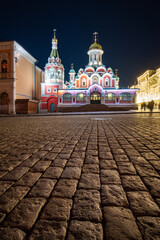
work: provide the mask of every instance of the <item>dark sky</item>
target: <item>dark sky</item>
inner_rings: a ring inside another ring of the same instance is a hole
[[[0,3],[0,41],[9,40],[15,40],[39,61],[37,65],[43,69],[50,53],[51,49],[51,40],[53,36],[52,30],[56,27],[57,33],[59,54],[65,69],[65,81],[69,78],[68,74],[70,65],[73,61],[76,72],[82,67],[83,69],[88,63],[88,58],[87,51],[93,40],[93,32],[97,31],[99,34],[99,42],[104,50],[103,63],[106,67],[111,67],[114,71],[115,67],[119,69],[120,87],[126,87],[134,83],[137,77],[148,69],[157,69],[160,65],[160,1],[150,0],[144,0],[111,1],[92,0],[80,1],[76,0],[72,1],[49,0],[45,1],[29,0],[7,0]]]

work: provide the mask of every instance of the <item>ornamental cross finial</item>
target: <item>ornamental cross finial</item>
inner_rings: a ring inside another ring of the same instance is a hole
[[[95,40],[94,38],[95,42],[97,42],[97,38],[98,32],[94,32],[93,35],[95,35]]]
[[[54,34],[54,38],[56,38],[56,29],[53,29]]]

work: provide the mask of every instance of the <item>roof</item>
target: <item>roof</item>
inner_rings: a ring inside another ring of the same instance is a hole
[[[57,49],[53,49],[53,47],[50,55],[50,59],[52,57],[58,58],[56,57],[59,57],[58,50]]]
[[[102,50],[102,46],[99,44],[95,42],[89,47],[89,50],[96,49]]]

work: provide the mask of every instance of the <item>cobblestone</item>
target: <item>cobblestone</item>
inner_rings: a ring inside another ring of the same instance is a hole
[[[140,114],[117,114],[107,116],[95,117],[87,115],[72,116],[32,117],[0,118],[0,129],[2,133],[0,152],[0,239],[5,240],[15,239],[20,240],[53,240],[57,239],[66,240],[102,240],[106,239],[129,240],[158,240],[160,235],[160,141],[160,119],[159,114],[146,115]]]

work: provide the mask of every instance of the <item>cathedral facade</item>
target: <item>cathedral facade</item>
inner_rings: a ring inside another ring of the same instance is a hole
[[[107,67],[103,64],[102,60],[102,56],[104,52],[101,45],[97,41],[97,33],[95,33],[94,42],[89,48],[88,52],[89,60],[88,65],[84,69],[80,68],[76,75],[76,73],[72,63],[69,75],[69,83],[67,80],[64,84],[64,68],[59,57],[57,45],[58,43],[55,32],[54,33],[54,37],[52,40],[52,48],[50,56],[48,59],[48,62],[45,67],[45,81],[41,85],[41,97],[40,112],[50,112],[59,110],[67,108],[79,107],[83,105],[98,104],[105,105],[109,107],[135,109],[137,105],[135,104],[136,93],[137,89],[119,89],[119,78],[116,71],[114,72],[111,67]]]

